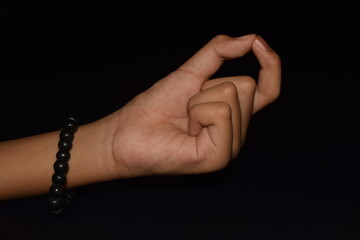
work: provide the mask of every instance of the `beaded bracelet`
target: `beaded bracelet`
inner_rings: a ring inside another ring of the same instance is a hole
[[[53,166],[54,172],[52,176],[52,186],[50,187],[48,201],[49,210],[51,214],[56,216],[62,214],[66,208],[70,206],[75,196],[73,192],[69,192],[65,191],[66,181],[66,175],[68,171],[69,167],[68,162],[71,156],[70,151],[72,147],[72,142],[74,138],[74,135],[78,128],[78,121],[74,117],[70,117],[66,119],[63,125],[59,135],[60,139],[58,143],[58,151],[56,154],[56,160]]]

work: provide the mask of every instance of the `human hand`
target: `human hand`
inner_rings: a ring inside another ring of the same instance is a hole
[[[268,46],[262,38],[253,34],[237,38],[221,35],[214,38],[178,69],[156,83],[150,88],[137,96],[123,107],[114,113],[106,117],[112,141],[108,147],[109,153],[104,165],[111,178],[122,178],[161,174],[187,174],[204,173],[218,170],[226,166],[230,160],[237,156],[245,140],[247,128],[252,115],[276,99],[280,94],[281,71],[280,57]],[[258,81],[248,76],[227,77],[209,80],[214,73],[218,70],[225,60],[230,60],[247,54],[252,49],[261,66]]]

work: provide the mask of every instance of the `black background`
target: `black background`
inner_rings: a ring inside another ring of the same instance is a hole
[[[256,33],[262,36],[281,56],[283,64],[283,84],[280,98],[253,117],[248,134],[247,142],[238,158],[223,170],[210,174],[193,176],[157,177],[122,180],[79,188],[76,204],[64,215],[58,218],[48,215],[45,196],[0,202],[0,239],[247,239],[360,239],[360,214],[358,133],[358,87],[359,43],[356,7],[344,2],[288,1],[284,2],[268,1],[132,1],[16,1],[0,1],[0,141],[56,130],[66,115],[74,114],[84,123],[96,120],[120,108],[132,98],[175,69],[215,35],[226,34],[233,36]],[[258,65],[252,53],[242,58],[226,63],[216,76],[245,75],[257,77]]]

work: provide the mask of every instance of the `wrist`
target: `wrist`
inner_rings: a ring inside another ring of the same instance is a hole
[[[122,130],[128,123],[126,118],[123,118],[124,114],[122,109],[111,114],[100,120],[99,120],[103,126],[104,132],[103,148],[102,157],[102,168],[106,174],[106,181],[119,179],[126,178],[130,178],[135,177],[130,170],[131,168],[129,165],[129,154],[127,150],[128,141],[130,141],[129,136],[125,134]]]
[[[106,122],[102,119],[91,123],[79,126],[78,130],[73,141],[73,147],[71,151],[71,158],[69,162],[68,183],[68,187],[75,187],[89,184],[111,180],[109,176],[108,168],[107,164],[110,158],[111,151],[109,149],[111,138],[109,138],[109,129]]]

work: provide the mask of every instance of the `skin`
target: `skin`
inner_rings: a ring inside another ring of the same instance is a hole
[[[259,35],[251,34],[237,38],[221,35],[215,37],[179,68],[134,98],[123,107],[111,114],[94,122],[78,127],[71,152],[70,167],[67,177],[67,187],[70,188],[93,183],[118,179],[154,175],[198,174],[220,170],[238,155],[246,137],[246,132],[252,115],[277,99],[280,93],[281,77],[281,62],[279,57]],[[59,131],[55,131],[38,135],[7,141],[0,143],[0,200],[24,197],[47,193],[51,184]],[[252,50],[261,66],[257,81],[249,76],[240,76],[211,79],[212,75],[218,70],[225,61],[240,57],[248,53]]]

